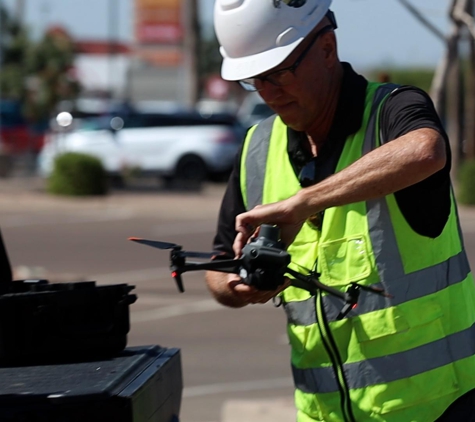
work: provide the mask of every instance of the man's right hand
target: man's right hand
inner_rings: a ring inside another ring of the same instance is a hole
[[[217,301],[222,304],[229,307],[238,308],[243,307],[249,304],[266,303],[291,284],[289,280],[276,290],[268,291],[259,290],[252,286],[245,284],[238,274],[230,274],[211,271],[206,272],[206,279],[208,287]]]

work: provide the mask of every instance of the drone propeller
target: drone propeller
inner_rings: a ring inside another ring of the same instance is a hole
[[[205,259],[210,259],[220,254],[217,252],[204,252],[182,251],[181,246],[173,243],[158,241],[151,240],[133,237],[130,237],[128,240],[143,244],[157,248],[162,249],[173,249],[179,251],[179,256],[184,257],[198,258]]]
[[[158,241],[150,240],[139,238],[133,237],[129,237],[128,240],[129,240],[146,245],[157,248],[162,249],[173,249],[180,250],[182,246],[173,243]]]
[[[130,237],[129,240],[149,246],[161,249],[171,249],[170,256],[171,264],[170,268],[171,274],[175,281],[180,292],[184,292],[184,288],[181,275],[184,271],[185,272],[191,269],[186,262],[186,257],[206,259],[210,259],[221,254],[218,252],[205,252],[183,251],[181,246],[173,243],[144,239],[142,238]],[[190,263],[190,265],[205,265],[208,263]],[[235,267],[237,263],[233,262],[231,268]]]

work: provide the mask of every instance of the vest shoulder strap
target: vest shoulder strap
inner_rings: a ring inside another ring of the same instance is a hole
[[[245,180],[247,196],[245,202],[247,209],[251,209],[258,205],[262,204],[263,189],[264,183],[265,171],[273,125],[277,116],[273,115],[259,123],[249,139],[249,144],[245,158]]]

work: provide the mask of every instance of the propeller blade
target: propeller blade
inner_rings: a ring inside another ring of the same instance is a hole
[[[131,237],[127,239],[129,240],[146,245],[157,248],[162,249],[171,249],[176,248],[181,246],[178,245],[173,243],[158,241],[143,239],[141,238]]]

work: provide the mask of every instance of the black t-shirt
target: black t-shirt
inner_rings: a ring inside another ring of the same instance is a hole
[[[421,235],[434,238],[440,235],[447,220],[450,210],[450,175],[451,157],[448,139],[431,100],[425,92],[417,88],[404,86],[400,88],[387,99],[381,111],[380,124],[383,143],[391,141],[411,131],[423,128],[431,128],[439,132],[446,141],[447,158],[446,167],[420,182],[395,193],[396,201],[408,223],[414,231]],[[305,135],[288,128],[288,154],[296,176],[305,164],[312,159],[316,160],[316,180],[320,180],[333,174],[344,144],[347,137],[360,129],[364,108],[364,103],[368,81],[363,77],[355,73],[349,64],[343,62],[344,72],[341,91],[334,120],[328,138],[317,157],[312,158],[310,152],[302,146],[306,140]],[[236,235],[235,226],[235,216],[246,211],[240,189],[240,168],[241,152],[236,159],[221,206],[216,234],[213,246],[214,251],[224,252],[228,257],[233,257],[232,246]]]

